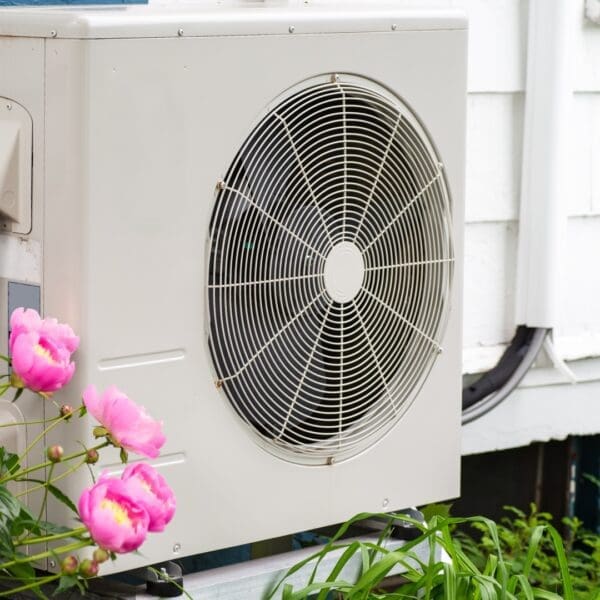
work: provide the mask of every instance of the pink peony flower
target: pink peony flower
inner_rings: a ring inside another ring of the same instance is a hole
[[[137,405],[115,386],[108,387],[103,394],[99,395],[95,387],[90,384],[83,393],[83,402],[89,413],[107,430],[112,442],[126,450],[152,458],[158,457],[160,448],[165,444],[165,437],[162,432],[162,423],[151,418],[146,412],[144,408]]]
[[[153,532],[162,532],[174,515],[176,504],[174,493],[161,474],[148,464],[138,463],[127,466],[122,475],[122,479],[129,484],[132,495],[136,501],[145,508],[149,516],[148,531]]]
[[[124,553],[134,551],[145,541],[148,531],[149,517],[145,508],[134,499],[129,484],[123,480],[103,474],[93,486],[87,489],[81,494],[78,505],[79,515],[95,543],[102,548],[118,553]]]
[[[13,373],[28,389],[43,393],[51,393],[60,389],[70,381],[76,366],[71,360],[71,355],[79,346],[79,339],[68,325],[59,323],[53,318],[42,319],[35,310],[18,308],[11,315],[10,323],[11,331],[9,343]]]

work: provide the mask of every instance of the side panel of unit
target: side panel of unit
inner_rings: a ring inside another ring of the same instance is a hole
[[[31,231],[25,235],[2,232],[0,238],[0,353],[7,354],[9,308],[9,291],[11,282],[29,284],[32,294],[23,296],[25,303],[31,298],[31,304],[35,304],[42,281],[42,232],[44,188],[43,174],[44,170],[44,53],[45,41],[40,39],[5,37],[0,37],[0,95],[7,104],[16,103],[30,115],[32,126],[32,145],[31,200]],[[9,392],[0,402],[0,422],[42,419],[47,405],[38,397],[29,393],[23,394],[16,404],[9,405],[13,393]],[[26,427],[3,429],[0,438],[0,443],[12,451],[23,451],[27,446],[42,430],[41,425],[30,425]],[[43,445],[30,452],[24,464],[37,464],[43,460]],[[39,494],[32,494],[24,498],[35,511],[40,502]],[[13,295],[13,304],[18,301]]]
[[[87,204],[89,193],[87,189],[88,155],[88,139],[87,112],[88,108],[86,50],[86,43],[76,40],[47,40],[46,45],[46,147],[44,239],[44,285],[42,299],[45,313],[70,324],[83,342],[87,337],[87,305],[85,280],[87,273],[84,267],[86,248],[84,241],[87,228]],[[59,443],[69,452],[81,451],[78,441],[90,446],[93,442],[86,419],[73,419],[61,427],[55,428],[46,439],[48,444]],[[76,372],[69,386],[55,394],[54,399],[60,404],[67,403],[76,407],[81,404],[81,391],[90,377],[85,368],[86,346],[82,343],[74,358],[77,365]],[[76,502],[80,490],[91,483],[89,472],[84,468],[60,481],[60,487]],[[73,514],[61,504],[51,498],[48,504],[48,517],[50,521],[76,526]],[[59,465],[55,473],[59,475],[64,467]]]

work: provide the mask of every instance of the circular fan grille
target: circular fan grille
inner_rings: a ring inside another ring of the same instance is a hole
[[[340,461],[377,441],[401,416],[417,394],[440,349],[452,273],[452,252],[448,195],[440,163],[422,127],[404,104],[366,79],[346,76],[323,83],[313,82],[279,100],[251,132],[219,186],[210,227],[210,256],[208,270],[210,346],[220,387],[239,415],[253,428],[268,449],[295,462],[307,463]]]

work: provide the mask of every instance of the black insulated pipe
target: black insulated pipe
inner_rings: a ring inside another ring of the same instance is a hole
[[[462,423],[466,424],[484,415],[503,401],[516,388],[535,360],[550,329],[518,326],[513,339],[495,367],[483,374],[479,379],[463,388],[462,401]]]

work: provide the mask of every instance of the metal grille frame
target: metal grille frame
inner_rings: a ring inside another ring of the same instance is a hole
[[[408,106],[380,85],[361,77],[343,74],[315,77],[288,90],[271,104],[248,135],[218,187],[210,223],[207,277],[209,346],[218,388],[266,451],[298,464],[328,464],[345,460],[372,446],[394,427],[416,398],[439,353],[448,317],[453,268],[451,201],[442,166],[425,129]],[[347,303],[335,302],[326,291],[323,278],[325,261],[332,247],[345,240],[356,244],[364,259],[364,279],[358,295]]]

